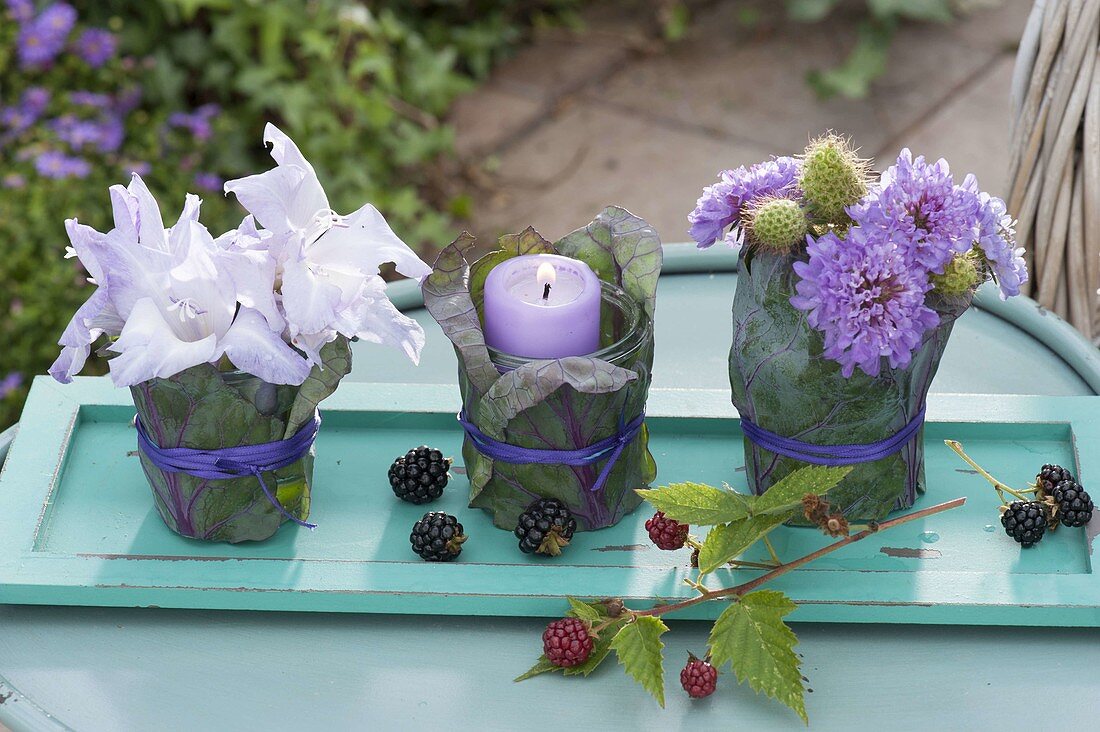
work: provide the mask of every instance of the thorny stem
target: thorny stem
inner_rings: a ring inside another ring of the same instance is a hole
[[[1020,500],[1029,500],[1026,496],[996,479],[979,465],[963,451],[962,445],[958,441],[952,440],[944,440],[945,444],[955,452],[966,462],[983,477],[991,483],[1000,496],[1003,503],[1007,503],[1004,498],[1003,492],[1006,492]]]
[[[714,590],[687,600],[642,611],[628,611],[634,616],[659,616],[684,609],[711,600],[733,596],[739,597],[782,575],[852,543],[861,540],[874,533],[943,512],[963,505],[966,500],[965,496],[886,521],[849,536],[793,561],[781,565],[752,580],[733,587]]]

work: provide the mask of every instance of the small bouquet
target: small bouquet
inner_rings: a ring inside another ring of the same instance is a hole
[[[733,309],[733,339],[729,363],[733,401],[742,418],[749,485],[758,493],[806,463],[856,466],[830,495],[830,500],[853,518],[880,519],[890,510],[910,506],[924,487],[922,433],[925,399],[955,319],[969,306],[975,290],[986,280],[995,280],[1003,299],[1018,294],[1028,275],[1004,201],[981,191],[973,174],[956,184],[946,161],[929,162],[905,149],[876,182],[869,175],[869,161],[859,159],[847,140],[831,134],[811,142],[801,157],[783,157],[721,173],[719,182],[706,188],[690,217],[691,235],[702,249],[720,240],[745,248]]]
[[[199,222],[200,199],[189,193],[177,221],[166,229],[158,204],[137,174],[128,186],[110,188],[115,228],[104,234],[69,218],[65,225],[72,244],[66,256],[77,256],[97,287],[60,337],[61,354],[49,372],[64,384],[83,368],[93,343],[105,336],[111,378],[117,386],[130,388],[135,399],[141,460],[159,511],[168,527],[186,537],[231,542],[266,539],[287,519],[303,525],[309,513],[313,439],[318,425],[317,404],[332,392],[351,367],[349,340],[358,338],[399,348],[415,363],[424,344],[424,331],[389,302],[378,266],[390,261],[406,276],[421,279],[432,271],[391,230],[378,210],[368,204],[346,217],[334,213],[311,165],[288,136],[269,124],[264,135],[277,165],[267,172],[228,182],[225,186],[249,212],[238,228],[215,237]]]

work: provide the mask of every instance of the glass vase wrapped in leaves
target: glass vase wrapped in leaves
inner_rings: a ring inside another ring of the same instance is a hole
[[[730,245],[742,245],[743,258],[733,305],[733,334],[729,365],[733,402],[742,418],[748,484],[758,494],[806,463],[855,467],[829,495],[830,502],[853,519],[878,520],[894,509],[911,506],[924,487],[922,428],[926,397],[956,318],[969,306],[975,289],[986,280],[996,280],[1003,298],[1018,294],[1028,275],[1004,202],[980,190],[973,175],[956,184],[944,159],[933,164],[904,150],[876,182],[869,174],[869,162],[858,158],[845,139],[830,134],[811,143],[800,158],[783,157],[721,173],[718,183],[706,188],[690,218],[692,235],[702,249],[722,238]]]
[[[431,270],[393,234],[378,211],[368,204],[346,218],[333,212],[313,169],[291,140],[270,124],[264,133],[277,166],[269,171],[225,184],[250,213],[238,228],[214,238],[199,221],[200,199],[188,194],[181,216],[165,229],[159,207],[140,177],[110,190],[116,226],[105,235],[70,218],[65,224],[76,255],[98,287],[75,315],[58,343],[64,347],[50,374],[65,384],[83,367],[93,343],[105,336],[110,375],[116,385],[130,388],[136,405],[139,454],[159,514],[169,529],[189,538],[233,542],[268,539],[287,520],[308,526],[318,403],[332,393],[351,366],[349,339],[360,338],[401,348],[415,364],[424,342],[423,330],[389,303],[378,267],[392,261],[403,275],[420,278]]]
[[[556,498],[569,508],[583,531],[614,525],[642,501],[635,489],[646,488],[657,475],[643,419],[653,362],[653,316],[663,253],[657,234],[646,222],[621,208],[609,207],[590,224],[551,244],[532,229],[499,239],[499,249],[468,265],[464,254],[474,240],[466,234],[442,251],[423,287],[426,307],[452,342],[457,353],[464,414],[469,426],[462,453],[471,486],[470,505],[491,512],[498,527],[512,530],[520,513],[538,498]],[[586,262],[602,282],[600,349],[592,354],[555,359],[524,359],[487,348],[483,327],[485,280],[492,268],[511,258],[531,254],[557,254]],[[528,454],[575,452],[606,444],[607,448],[586,464],[570,464],[553,456],[529,461],[493,458],[471,436],[472,429],[481,438]]]

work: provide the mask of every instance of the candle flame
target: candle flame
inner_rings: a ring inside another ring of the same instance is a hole
[[[552,264],[548,262],[541,263],[537,269],[536,278],[537,282],[540,287],[548,284],[553,285],[556,280],[556,271]]]

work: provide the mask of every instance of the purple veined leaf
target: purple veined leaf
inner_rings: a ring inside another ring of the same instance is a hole
[[[569,234],[554,244],[557,253],[585,261],[601,279],[618,285],[642,304],[651,319],[655,311],[657,283],[663,262],[663,251],[660,239],[654,229],[642,219],[623,208],[613,206],[604,210],[588,225]]]
[[[473,301],[479,313],[483,310],[483,300],[484,284],[489,272],[500,263],[513,257],[534,254],[558,254],[557,250],[532,227],[516,234],[508,234],[501,236],[498,240],[499,249],[480,258],[470,266],[469,281],[469,290]]]
[[[465,232],[438,254],[432,273],[421,283],[425,306],[455,347],[463,363],[466,376],[481,393],[487,392],[499,377],[499,373],[491,360],[486,346],[478,313],[471,298],[469,286],[469,271],[464,252],[474,244],[474,238]]]
[[[477,423],[485,433],[498,439],[502,438],[507,424],[520,413],[544,401],[564,386],[572,387],[577,393],[595,395],[620,391],[639,378],[637,373],[598,359],[583,357],[570,357],[556,360],[533,361],[500,376],[478,404]]]

